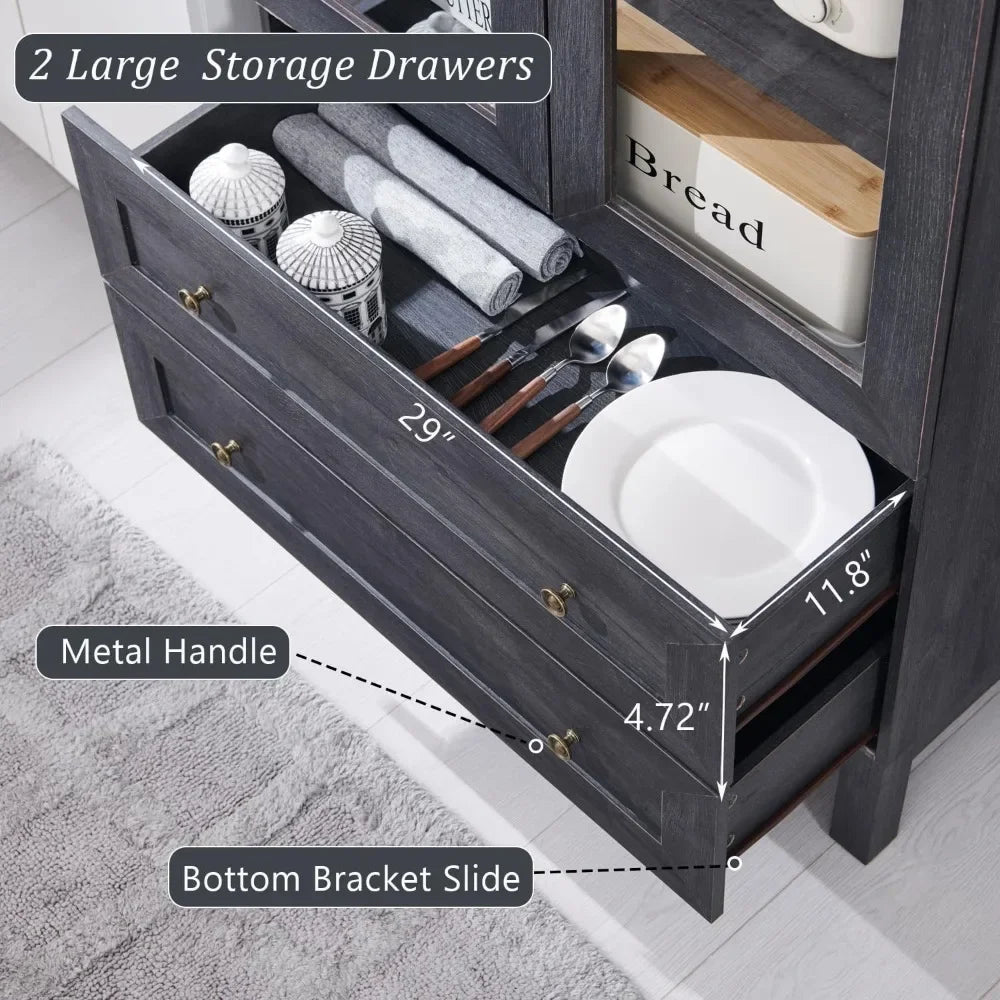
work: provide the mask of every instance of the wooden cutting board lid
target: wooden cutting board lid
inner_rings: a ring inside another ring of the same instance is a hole
[[[837,227],[854,236],[869,237],[877,233],[884,171],[719,65],[648,16],[618,0],[618,84],[636,98],[646,103]]]

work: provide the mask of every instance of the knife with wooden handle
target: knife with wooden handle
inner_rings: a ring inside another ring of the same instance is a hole
[[[590,299],[537,330],[531,344],[517,349],[508,357],[497,362],[462,388],[450,401],[459,408],[469,403],[515,368],[536,357],[540,349],[559,336],[574,328],[595,311],[620,299],[626,294],[626,288],[618,288]]]
[[[468,338],[441,353],[413,370],[415,376],[426,381],[442,373],[473,353],[535,309],[558,296],[581,281],[589,272],[582,267],[562,275],[543,285],[533,293],[524,296],[508,308],[496,323],[488,327],[481,333]]]

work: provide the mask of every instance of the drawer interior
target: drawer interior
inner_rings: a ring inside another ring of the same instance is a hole
[[[389,334],[382,349],[408,371],[463,339],[486,328],[492,322],[414,255],[384,239],[384,286],[389,314]],[[214,108],[196,117],[185,127],[142,149],[143,158],[186,192],[191,173],[202,159],[228,141],[240,141],[276,156],[286,172],[289,218],[339,206],[291,166],[275,148],[270,135],[275,124],[290,115],[315,110],[310,106],[223,106]],[[691,371],[719,369],[758,373],[757,369],[681,315],[632,284],[624,301],[629,311],[630,328],[622,343],[648,332],[662,333],[668,341],[667,357],[660,378]],[[611,263],[589,249],[582,263],[594,277],[538,309],[430,384],[446,400],[516,344],[529,343],[536,328],[584,301],[593,291],[618,288],[623,280]],[[497,439],[510,446],[547,418],[603,382],[603,366],[566,368],[534,403],[497,432]],[[568,339],[565,335],[548,344],[538,358],[522,366],[465,408],[467,419],[475,423],[565,353]],[[607,394],[596,401],[578,421],[527,461],[549,484],[559,488],[568,454],[585,425],[614,398]],[[904,483],[907,478],[876,454],[866,449],[876,484],[876,502],[882,502]]]

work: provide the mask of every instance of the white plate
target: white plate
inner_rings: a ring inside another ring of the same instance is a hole
[[[874,487],[870,466],[857,440],[773,379],[736,372],[710,371],[671,375],[625,394],[598,414],[583,431],[572,450],[563,474],[563,491],[721,617],[738,618],[749,615],[843,535],[874,507]]]

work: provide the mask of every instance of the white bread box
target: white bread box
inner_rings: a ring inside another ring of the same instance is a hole
[[[696,250],[712,258],[835,344],[848,346],[864,342],[883,180],[882,170],[718,65],[647,16],[621,1],[618,6],[618,105],[616,169],[616,193],[658,221]]]

